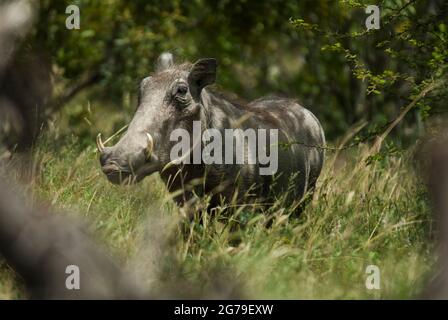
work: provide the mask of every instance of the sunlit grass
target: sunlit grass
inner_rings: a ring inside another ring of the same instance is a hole
[[[156,287],[161,288],[173,278],[181,278],[205,288],[221,275],[232,282],[246,298],[330,299],[411,298],[419,294],[428,276],[434,261],[431,251],[430,234],[430,212],[424,188],[411,168],[412,156],[406,152],[398,157],[391,157],[368,166],[360,165],[358,170],[354,170],[364,148],[360,147],[340,155],[336,161],[330,152],[313,198],[299,217],[279,200],[274,206],[263,213],[240,207],[224,212],[220,210],[211,219],[204,210],[197,211],[193,221],[179,220],[174,230],[167,228],[166,233],[174,232],[165,260],[158,261],[160,280]],[[35,174],[29,188],[37,199],[43,200],[70,213],[80,215],[91,223],[91,231],[124,263],[144,259],[141,249],[155,244],[145,242],[144,233],[151,229],[151,217],[161,213],[170,220],[181,216],[181,212],[174,204],[158,176],[153,175],[137,185],[122,187],[109,184],[101,173],[93,146],[79,151],[75,141],[56,148],[51,140],[43,140],[34,152]],[[5,263],[0,266],[0,298],[12,299],[24,296]],[[381,273],[381,290],[367,290],[365,268],[371,264],[379,266]],[[152,269],[145,263],[138,264],[140,276],[151,278]],[[165,230],[157,230],[162,236]]]

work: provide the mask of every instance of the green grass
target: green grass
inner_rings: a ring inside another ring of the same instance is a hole
[[[295,217],[280,201],[263,214],[246,208],[232,209],[230,216],[218,212],[217,217],[209,218],[203,211],[199,211],[192,223],[180,220],[181,212],[174,204],[157,175],[151,176],[138,185],[122,187],[110,184],[101,173],[93,145],[81,151],[76,141],[58,144],[47,137],[34,151],[35,175],[29,186],[34,199],[43,200],[72,214],[80,215],[91,223],[91,232],[116,255],[119,260],[137,269],[142,283],[162,289],[173,278],[186,280],[205,290],[221,278],[231,288],[235,287],[242,297],[252,298],[321,299],[359,299],[412,298],[419,295],[429,275],[435,260],[432,253],[430,210],[424,188],[413,171],[410,152],[387,158],[368,166],[361,165],[355,170],[363,152],[361,147],[341,155],[337,159],[330,153],[313,198],[299,217]],[[0,263],[0,299],[12,299],[24,297],[20,283],[5,263]],[[367,290],[365,286],[367,265],[376,264],[381,270],[381,290]],[[160,215],[176,224],[156,224]],[[165,242],[164,247],[157,253],[157,247]],[[273,224],[269,227],[265,226],[270,218]],[[203,223],[198,222],[202,215]]]

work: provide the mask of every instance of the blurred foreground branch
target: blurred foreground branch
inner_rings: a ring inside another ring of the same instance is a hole
[[[53,299],[80,299],[99,298],[103,299],[136,298],[140,295],[124,274],[118,265],[95,244],[87,234],[84,227],[77,221],[44,209],[33,209],[25,205],[26,200],[17,198],[16,193],[0,182],[0,253],[24,280],[32,298]],[[69,265],[76,265],[80,271],[81,285],[79,290],[69,290],[66,286],[67,277],[66,270]]]
[[[448,299],[448,147],[448,138],[433,144],[430,148],[430,156],[428,166],[428,179],[427,183],[432,199],[434,211],[434,218],[437,226],[438,236],[438,252],[439,258],[438,269],[438,273],[423,296],[430,299]]]

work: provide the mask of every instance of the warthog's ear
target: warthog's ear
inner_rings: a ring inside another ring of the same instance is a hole
[[[174,59],[173,54],[172,54],[169,52],[164,52],[158,57],[156,65],[156,71],[162,71],[171,67],[174,63]]]
[[[206,59],[201,59],[196,62],[193,66],[188,76],[188,80],[192,94],[195,99],[198,99],[200,95],[202,89],[206,86],[214,83],[216,78],[216,73],[217,63],[216,59],[212,58],[204,58]]]

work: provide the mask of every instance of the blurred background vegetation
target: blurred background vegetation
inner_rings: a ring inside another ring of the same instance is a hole
[[[39,2],[37,22],[22,47],[20,55],[37,54],[51,66],[52,95],[39,111],[39,120],[58,128],[62,137],[74,135],[85,147],[100,130],[111,134],[129,121],[136,106],[136,93],[139,81],[153,71],[154,62],[163,51],[171,51],[179,61],[193,61],[202,57],[215,57],[219,62],[217,85],[248,100],[271,94],[294,97],[314,112],[323,123],[329,141],[340,136],[356,123],[366,120],[368,124],[355,139],[365,140],[382,131],[429,83],[446,80],[448,48],[447,2],[442,0],[394,0],[372,1],[343,0],[283,1],[274,0],[258,1],[203,0],[179,1],[72,0],[68,1],[43,0]],[[400,147],[406,146],[424,133],[427,119],[446,111],[448,91],[445,84],[432,89],[424,98],[420,99],[392,133],[394,144]],[[367,15],[364,10],[368,4],[377,4],[381,11],[380,29],[367,31],[365,25]],[[66,7],[70,4],[79,5],[81,17],[81,29],[69,30],[65,27]]]
[[[219,63],[217,86],[249,100],[272,94],[296,98],[321,120],[331,146],[362,128],[347,145],[355,145],[345,152],[330,153],[314,199],[299,218],[290,217],[292,209],[278,203],[264,215],[243,211],[204,223],[202,210],[191,224],[188,239],[176,238],[175,251],[182,277],[193,278],[213,274],[212,270],[236,270],[232,278],[246,281],[245,293],[250,297],[280,298],[410,298],[420,294],[434,263],[432,244],[433,228],[431,211],[425,188],[414,170],[416,141],[442,121],[447,110],[448,2],[443,0],[318,0],[290,1],[170,0],[162,1],[86,0],[70,1],[36,0],[36,20],[10,68],[0,80],[1,95],[20,100],[16,103],[31,129],[25,130],[25,147],[33,146],[33,158],[29,161],[35,173],[29,187],[35,195],[60,208],[77,211],[92,221],[92,228],[110,248],[124,256],[123,260],[140,251],[138,238],[149,224],[145,219],[158,211],[181,216],[159,178],[151,177],[138,185],[123,190],[107,182],[100,171],[93,141],[98,131],[111,135],[129,122],[136,107],[138,83],[153,71],[156,59],[162,52],[171,51],[179,61],[194,61],[202,57],[215,57]],[[4,263],[0,265],[0,298],[22,298],[22,291],[9,266]],[[382,266],[382,292],[365,290],[365,267],[368,263]],[[372,3],[381,8],[380,29],[367,31],[365,7]],[[388,138],[382,151],[369,159],[384,160],[368,166],[363,163],[371,142],[378,136]],[[81,29],[66,29],[66,7],[71,4],[79,5],[81,15]],[[0,100],[0,132],[10,148],[18,141],[7,131],[20,130],[20,126],[4,126],[5,114]],[[175,279],[171,262],[161,279]],[[266,229],[266,222],[273,217],[272,227]],[[144,247],[149,242],[142,235]],[[236,224],[236,232],[229,231]]]

